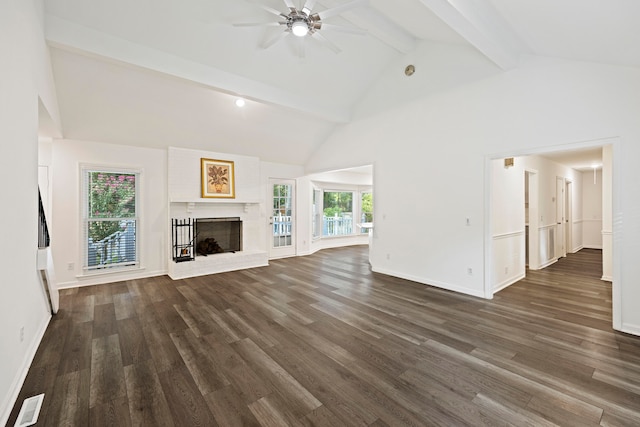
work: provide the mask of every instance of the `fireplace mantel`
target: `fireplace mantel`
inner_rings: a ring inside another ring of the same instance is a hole
[[[196,205],[210,205],[214,204],[225,205],[244,205],[244,212],[247,212],[250,206],[257,205],[262,202],[254,200],[230,199],[209,199],[201,198],[197,199],[179,198],[172,198],[169,203],[176,204],[184,204],[186,207],[186,212],[191,213],[195,210]]]

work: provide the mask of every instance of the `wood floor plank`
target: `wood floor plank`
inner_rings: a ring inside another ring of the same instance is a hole
[[[132,425],[131,423],[128,399],[123,397],[103,403],[102,403],[90,408],[90,426],[96,426],[127,427]]]
[[[259,425],[360,426],[519,425],[640,426],[640,338],[611,330],[611,284],[602,281],[602,251],[587,249],[569,255],[543,270],[526,272],[526,278],[486,300],[371,272],[366,245],[320,251],[310,256],[270,260],[271,266],[172,281],[166,276],[130,280],[110,284],[60,290],[60,310],[48,326],[7,423],[13,426],[23,398],[45,392],[39,425],[255,426]]]
[[[62,353],[64,357],[61,357],[59,370],[61,374],[87,369],[91,367],[92,341],[93,322],[72,322],[68,330],[65,339],[65,345]]]
[[[270,357],[252,341],[247,338],[234,343],[234,349],[257,370],[273,384],[281,394],[287,397],[288,404],[292,410],[299,411],[302,416],[312,410],[317,408],[323,404],[307,390],[292,376],[281,366]]]
[[[45,420],[45,424],[49,426],[57,426],[66,425],[70,426],[89,425],[89,419],[90,369],[82,369],[84,370],[75,371],[58,376],[56,379],[53,392],[49,398],[48,409]]]
[[[120,348],[118,335],[110,335],[110,336],[93,339],[92,347],[91,368],[90,407],[95,407],[96,405],[103,404],[122,397],[126,397],[126,388]]]
[[[142,325],[137,317],[127,318],[121,320],[117,320],[117,328],[122,359],[122,364],[125,366],[142,362],[148,360],[152,357],[143,332]]]
[[[172,333],[171,337],[178,351],[181,355],[185,365],[189,371],[201,394],[205,395],[231,384],[221,370],[216,367],[214,359],[209,355],[208,342],[201,337],[196,336],[191,330],[186,330],[180,333]]]
[[[282,427],[289,426],[296,427],[304,425],[301,422],[282,405],[278,405],[275,400],[279,399],[277,396],[269,395],[258,400],[250,404],[249,407],[255,418],[260,420],[260,424],[264,427]]]
[[[116,320],[122,320],[128,318],[135,317],[136,313],[133,302],[133,298],[130,294],[126,293],[121,293],[113,296],[113,302],[116,314]]]
[[[274,387],[268,384],[268,379],[258,375],[252,368],[230,345],[225,342],[218,342],[209,335],[203,338],[209,342],[209,347],[210,355],[216,368],[222,370],[225,377],[231,381],[240,396],[247,404],[255,401],[270,394],[274,391]]]
[[[210,393],[205,396],[206,401],[214,417],[220,426],[231,427],[256,427],[261,425],[253,414],[244,400],[236,390],[230,385]]]
[[[185,366],[179,366],[158,374],[159,379],[167,401],[175,425],[180,426],[187,425],[195,427],[214,427],[219,425],[211,413],[205,400],[189,372]]]
[[[174,424],[161,384],[152,361],[144,361],[139,363],[125,366],[124,370],[125,374],[125,380],[132,424],[136,426],[143,426],[145,425],[162,427],[167,426],[173,426]]]
[[[106,303],[94,306],[94,319],[93,338],[99,338],[113,335],[118,333],[116,319],[115,307],[113,303]]]
[[[147,346],[151,352],[151,356],[155,363],[156,371],[162,372],[183,364],[182,359],[174,344],[169,334],[158,320],[155,311],[150,310],[145,312],[141,318],[142,330]]]

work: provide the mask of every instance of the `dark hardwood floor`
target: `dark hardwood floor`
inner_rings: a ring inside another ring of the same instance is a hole
[[[269,267],[176,281],[161,277],[62,291],[60,312],[51,320],[8,424],[12,426],[24,398],[46,392],[38,425],[111,426],[282,426],[515,425],[640,426],[640,338],[612,331],[610,284],[601,281],[601,252],[584,249],[544,270],[527,272],[528,278],[496,294],[492,301],[466,296],[370,272],[366,246],[325,250],[312,256],[272,261]]]

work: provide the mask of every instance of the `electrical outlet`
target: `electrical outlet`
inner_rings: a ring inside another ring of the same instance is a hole
[[[386,254],[386,259],[389,260],[390,260],[390,256],[391,257],[389,253]]]
[[[470,266],[467,270],[468,275],[472,275],[473,273],[473,271],[471,267]]]
[[[509,273],[508,272],[509,268],[507,267],[505,267],[505,275]]]
[[[20,328],[20,342],[23,342],[24,340],[24,326]]]
[[[471,225],[470,222],[470,218],[466,218],[466,226],[470,226]]]
[[[71,262],[67,264],[67,267],[68,271],[73,271],[75,267],[73,262]]]

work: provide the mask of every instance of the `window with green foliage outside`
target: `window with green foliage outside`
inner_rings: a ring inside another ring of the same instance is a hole
[[[361,223],[369,223],[373,222],[373,198],[371,192],[363,192],[361,195]],[[360,232],[364,234],[368,232],[368,228],[362,228]]]
[[[116,171],[84,170],[85,240],[85,260],[84,267],[91,270],[134,265],[138,263],[137,238],[137,182],[139,176],[138,172]]]
[[[353,234],[354,227],[353,214],[353,206],[354,192],[325,191],[323,197],[323,236],[337,236]]]

